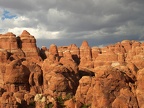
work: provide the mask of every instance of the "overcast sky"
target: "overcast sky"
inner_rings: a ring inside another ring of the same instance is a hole
[[[49,44],[54,43],[58,45],[67,45],[71,43],[75,43],[79,46],[82,40],[87,40],[91,46],[97,45],[114,43],[119,41],[127,39],[134,40],[140,40],[140,41],[144,40],[144,0],[0,0],[0,33],[12,32],[17,35],[20,35],[23,30],[26,30],[36,37],[38,45],[40,46],[42,45],[49,46]]]

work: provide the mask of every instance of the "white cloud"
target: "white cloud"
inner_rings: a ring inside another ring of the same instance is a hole
[[[12,32],[18,36],[20,35],[23,30],[28,30],[26,31],[30,32],[31,35],[35,36],[36,39],[42,38],[49,39],[58,39],[59,37],[58,38],[59,32],[60,31],[54,32],[47,31],[40,29],[26,28],[20,28],[14,27],[16,28],[8,29],[9,32]]]
[[[16,18],[0,20],[0,28],[2,33],[9,31],[13,32],[17,35],[20,35],[23,30],[26,29],[33,35],[37,38],[57,39],[61,38],[62,39],[67,38],[73,39],[71,38],[80,39],[95,39],[100,40],[104,42],[108,39],[110,43],[118,39],[121,40],[126,38],[131,39],[136,39],[138,40],[143,39],[144,29],[144,11],[143,13],[144,7],[144,2],[141,0],[84,0],[51,0],[33,0],[29,1],[27,0],[23,1],[19,1],[15,0],[7,1],[0,0],[0,17],[2,17],[3,9],[5,9],[13,13],[17,16]]]

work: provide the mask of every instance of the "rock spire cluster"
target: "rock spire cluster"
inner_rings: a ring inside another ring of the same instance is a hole
[[[74,43],[68,46],[57,46],[53,44],[48,47],[37,48],[35,37],[25,30],[24,30],[20,36],[16,36],[16,35],[10,32],[4,34],[0,34],[0,108],[64,108],[62,107],[71,108],[81,108],[85,107],[90,108],[144,108],[144,86],[143,88],[144,80],[144,43],[132,40],[124,40],[120,42],[100,48],[95,46],[94,47],[90,47],[87,41],[83,41],[81,46],[77,47]]]

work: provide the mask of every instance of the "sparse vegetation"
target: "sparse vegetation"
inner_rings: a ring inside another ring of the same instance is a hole
[[[60,96],[56,98],[57,103],[59,108],[65,108],[66,106],[65,107],[64,102],[65,100],[61,97],[63,96]]]
[[[66,106],[64,104],[65,101],[70,99],[73,98],[72,94],[70,93],[68,93],[64,99],[62,96],[57,97],[56,100],[59,107],[60,108],[65,108]]]
[[[90,108],[91,104],[85,105],[87,104],[84,104],[80,107],[83,108]]]
[[[72,95],[71,93],[68,93],[64,99],[64,101],[68,100],[74,97]]]
[[[53,108],[53,106],[54,106],[52,102],[48,103],[45,107],[46,108]]]
[[[29,107],[30,106],[34,108],[36,107],[34,106],[36,106],[34,101],[32,101],[29,103]]]

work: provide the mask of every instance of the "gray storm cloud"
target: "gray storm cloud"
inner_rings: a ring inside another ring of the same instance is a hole
[[[112,43],[126,39],[144,40],[144,11],[143,13],[144,7],[144,0],[27,0],[23,1],[17,0],[12,0],[8,1],[0,0],[0,16],[2,16],[2,12],[4,9],[16,15],[17,17],[13,19],[0,20],[1,25],[0,26],[1,33],[3,29],[3,31],[12,31],[17,34],[24,29],[26,29],[32,34],[37,36],[35,37],[41,40],[48,38],[48,39],[71,40],[82,39],[80,40],[88,39],[93,44],[92,40],[99,44],[103,44]]]

